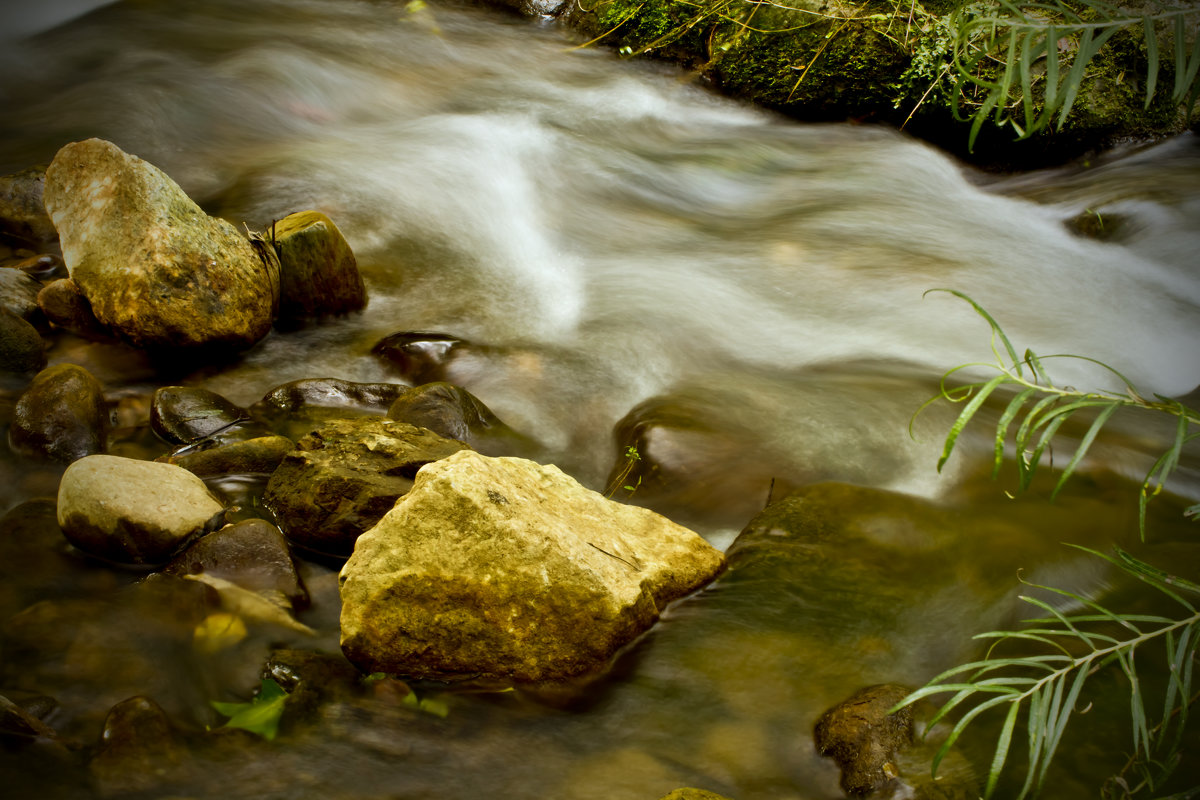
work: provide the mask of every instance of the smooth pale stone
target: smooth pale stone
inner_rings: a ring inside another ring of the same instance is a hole
[[[186,542],[204,528],[224,509],[198,477],[179,466],[106,455],[93,455],[76,461],[65,471],[59,487],[57,518],[66,538],[82,551],[117,562],[137,564],[157,564],[165,561]]]

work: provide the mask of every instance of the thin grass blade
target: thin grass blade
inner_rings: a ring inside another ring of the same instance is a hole
[[[1013,733],[1020,709],[1020,703],[1012,703],[999,736],[988,775],[984,796],[986,800],[993,796],[1001,773],[1006,761]]]
[[[1051,501],[1055,498],[1064,486],[1094,441],[1096,437],[1112,415],[1121,407],[1117,403],[1103,409],[1093,422],[1089,429],[1081,441],[1071,459],[1064,469],[1051,495]]]
[[[1155,29],[1155,20],[1148,15],[1144,20],[1144,36],[1147,53],[1147,67],[1146,88],[1145,109],[1149,109],[1155,93],[1159,68],[1159,60],[1157,36]]]
[[[976,393],[964,408],[952,426],[945,441],[942,454],[937,464],[937,471],[940,472],[953,451],[955,445],[961,433],[971,419],[994,390],[1003,383],[1009,380],[1009,376],[1004,373],[993,378],[979,388]]]

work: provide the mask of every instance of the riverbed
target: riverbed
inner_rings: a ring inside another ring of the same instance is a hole
[[[1144,473],[1169,443],[1174,423],[1147,412],[1118,415],[1057,502],[1041,487],[1016,498],[1011,474],[989,479],[994,408],[986,408],[941,472],[935,468],[956,409],[943,402],[912,418],[954,366],[995,361],[989,325],[950,288],[986,307],[1021,352],[1080,354],[1113,365],[1147,396],[1187,397],[1200,382],[1200,145],[1193,136],[1128,147],[1058,169],[1018,175],[985,175],[897,131],[857,124],[801,124],[714,94],[679,69],[586,46],[550,22],[467,5],[376,0],[119,2],[10,46],[1,56],[0,175],[48,162],[67,141],[101,136],[166,171],[209,213],[258,231],[295,210],[317,209],[334,220],[354,249],[371,298],[365,312],[272,334],[233,363],[172,372],[121,346],[58,336],[49,360],[86,365],[114,399],[144,397],[166,382],[203,386],[247,407],[285,381],[327,377],[368,383],[405,380],[372,346],[401,331],[447,334],[470,344],[445,370],[582,484],[601,491],[624,462],[617,428],[649,431],[638,443],[659,472],[622,498],[668,515],[726,549],[756,513],[790,489],[806,489],[843,537],[769,570],[735,569],[709,589],[679,603],[600,680],[567,702],[521,691],[491,694],[422,687],[448,704],[446,717],[364,705],[339,706],[272,743],[246,743],[242,757],[209,750],[169,791],[191,797],[657,798],[680,786],[699,786],[737,798],[840,798],[837,767],[813,750],[811,728],[822,711],[871,682],[921,683],[979,650],[971,635],[1021,618],[1020,577],[1091,595],[1143,598],[1096,558],[1061,546],[1064,540],[1107,551],[1114,541],[1195,579],[1198,554],[1182,510],[1200,491],[1189,453],[1165,496],[1151,504],[1151,543],[1137,541],[1137,491]],[[220,724],[207,702],[251,691],[262,656],[281,645],[337,652],[335,564],[305,564],[315,606],[300,618],[319,632],[315,643],[262,632],[233,662],[216,665],[180,650],[163,651],[153,680],[119,675],[105,688],[97,675],[122,669],[84,651],[134,647],[142,624],[169,632],[171,623],[124,599],[139,578],[67,553],[69,566],[42,595],[108,608],[41,665],[5,670],[5,686],[55,696],[61,722],[83,749],[95,746],[97,698],[152,692],[188,737]],[[1054,773],[1054,798],[1094,796],[1100,758],[1119,763],[1131,746],[1120,702],[1100,711]],[[0,769],[38,796],[90,796],[96,784],[46,762],[4,754]],[[3,509],[54,495],[59,469],[3,453]],[[1123,391],[1112,374],[1085,360],[1049,359],[1046,368],[1060,386]],[[987,769],[987,737],[950,770],[968,783]],[[130,433],[125,452],[156,456],[154,442]],[[7,408],[24,384],[4,377]],[[21,597],[41,597],[11,569]]]

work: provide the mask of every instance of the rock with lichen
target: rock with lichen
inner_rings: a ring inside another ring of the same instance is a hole
[[[209,217],[164,172],[102,139],[90,139],[63,146],[46,172],[44,203],[60,235],[63,257],[70,274],[86,298],[97,320],[133,345],[160,352],[207,348],[237,349],[251,346],[270,330],[278,300],[278,274],[259,257],[247,238],[225,220]]]
[[[648,510],[614,502],[582,486],[556,468],[517,458],[492,458],[464,450],[420,469],[413,487],[377,525],[362,535],[340,575],[342,650],[360,670],[432,678],[463,676],[513,683],[550,682],[601,672],[617,651],[648,629],[670,602],[703,587],[724,569],[724,557],[700,536]]]

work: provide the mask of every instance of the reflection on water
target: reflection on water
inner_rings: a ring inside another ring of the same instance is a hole
[[[922,681],[962,656],[970,633],[1012,620],[1018,568],[1083,589],[1098,585],[1093,566],[1053,544],[1066,538],[1101,546],[1131,533],[1136,490],[1108,473],[1138,476],[1161,445],[1153,422],[1135,420],[1102,442],[1074,501],[1050,509],[1039,498],[1011,504],[964,451],[940,477],[933,468],[949,418],[943,409],[923,414],[909,439],[908,420],[950,366],[991,359],[987,326],[961,301],[925,290],[947,286],[970,294],[999,318],[1018,348],[1085,354],[1114,364],[1148,392],[1184,394],[1200,383],[1200,271],[1200,148],[1192,137],[1110,156],[1094,166],[1005,178],[974,174],[922,144],[881,128],[797,124],[710,95],[662,65],[624,62],[574,43],[556,28],[482,9],[363,0],[121,2],[0,54],[0,173],[48,161],[65,141],[102,136],[161,167],[211,212],[259,229],[292,211],[314,207],[333,218],[355,248],[372,298],[364,314],[270,337],[236,363],[179,377],[249,405],[273,387],[296,378],[397,379],[371,346],[394,331],[442,332],[470,342],[447,376],[480,397],[507,423],[542,442],[550,459],[595,489],[603,486],[616,457],[614,426],[659,421],[646,445],[664,471],[633,499],[685,521],[724,546],[773,491],[833,480],[948,502],[960,510],[943,512],[857,499],[829,515],[855,531],[841,547],[822,546],[829,571],[804,566],[755,581],[738,572],[675,610],[580,708],[561,709],[520,696],[455,696],[446,722],[345,705],[328,709],[321,725],[237,768],[259,796],[285,796],[296,784],[338,795],[656,798],[679,785],[704,785],[737,798],[838,797],[836,770],[811,751],[810,727],[822,710],[870,681]],[[163,377],[124,349],[61,339],[50,357],[88,365],[114,395],[151,391]],[[6,456],[5,506],[53,491],[57,471],[29,469]],[[1065,384],[1111,388],[1108,378],[1084,365],[1055,361],[1052,371]],[[201,726],[208,709],[192,695],[217,679],[192,675],[174,700]],[[1184,538],[1173,506],[1156,521],[1165,538]],[[1109,222],[1090,237],[1071,230],[1071,222],[1089,214]],[[237,675],[253,674],[262,653],[252,649]],[[864,502],[879,518],[855,529]],[[194,793],[219,792],[210,779],[196,778]],[[313,619],[337,619],[318,602]]]

